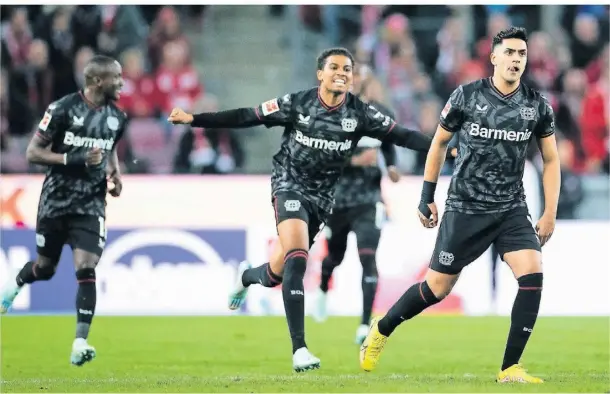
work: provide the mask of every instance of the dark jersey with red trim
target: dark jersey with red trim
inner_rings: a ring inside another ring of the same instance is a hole
[[[328,213],[330,213],[334,204],[334,189],[346,165],[356,149],[362,137],[382,139],[392,131],[396,124],[390,117],[381,113],[348,92],[343,102],[335,107],[327,107],[319,97],[318,88],[314,88],[267,101],[256,108],[257,117],[268,127],[277,126],[285,126],[280,148],[273,158],[272,183],[272,195],[284,191],[296,191]]]
[[[39,124],[37,135],[49,143],[51,151],[58,153],[73,153],[99,148],[103,151],[103,160],[98,166],[68,165],[50,165],[47,170],[41,193],[38,210],[38,217],[54,217],[70,214],[105,216],[105,200],[107,191],[106,170],[109,155],[123,135],[127,116],[111,102],[103,106],[96,107],[85,98],[81,91],[64,97],[49,106]]]
[[[381,201],[381,193],[382,169],[379,165],[369,166],[357,166],[349,164],[345,167],[342,175],[339,180],[335,189],[335,203],[334,208],[339,209],[352,207],[361,205],[374,204]],[[363,137],[359,141],[353,155],[357,155],[369,149],[376,149],[381,152],[384,158],[386,166],[390,166],[395,164],[395,150],[394,145],[387,140],[382,141],[368,137]],[[370,105],[389,117],[394,118],[393,112],[383,105],[376,102],[371,102]]]
[[[446,130],[459,133],[458,154],[448,193],[445,209],[468,213],[485,213],[502,212],[518,207],[526,207],[524,187],[522,181],[528,147],[532,140],[549,137],[555,133],[554,115],[548,100],[537,91],[521,83],[515,91],[508,95],[504,95],[496,89],[489,77],[469,84],[460,86],[453,92],[440,116],[440,125]]]

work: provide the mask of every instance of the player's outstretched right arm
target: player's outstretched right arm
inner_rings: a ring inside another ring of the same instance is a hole
[[[168,121],[174,124],[189,124],[194,127],[211,128],[246,128],[261,125],[269,127],[287,125],[290,121],[292,97],[289,94],[280,99],[273,99],[253,108],[242,108],[210,113],[190,114],[179,108],[174,108],[168,117]]]

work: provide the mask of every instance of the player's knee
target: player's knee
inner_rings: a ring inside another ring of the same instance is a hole
[[[518,284],[520,290],[542,290],[543,284],[543,273],[539,272],[540,273],[536,273],[526,274],[517,278]]]
[[[378,273],[376,263],[376,255],[374,249],[359,249],[359,257],[362,265],[363,271],[363,276],[365,277],[378,278]]]
[[[303,249],[294,249],[287,252],[285,256],[285,260],[283,280],[285,284],[287,282],[289,283],[291,279],[298,278],[304,278],[305,273],[307,264],[308,254],[307,250]]]
[[[531,274],[542,273],[541,253],[539,251],[531,249],[525,249],[523,250],[515,251],[504,253],[503,260],[508,264],[516,278]]]
[[[75,274],[76,278],[79,283],[94,282],[95,282],[96,278],[95,268],[85,267],[83,268],[77,269]]]
[[[426,276],[425,281],[428,287],[434,295],[438,300],[442,300],[449,295],[454,286],[458,279],[459,275],[453,275],[440,273],[432,270],[429,270]]]
[[[81,261],[76,261],[75,265],[77,271],[82,270],[95,270],[96,267],[98,262],[97,260],[83,260]]]
[[[40,266],[38,262],[34,264],[33,269],[35,275],[38,280],[50,280],[54,275],[56,271],[56,265],[54,264],[49,264],[41,265]]]

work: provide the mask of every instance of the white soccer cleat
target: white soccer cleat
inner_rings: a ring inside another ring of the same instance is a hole
[[[245,300],[247,295],[248,287],[244,286],[242,281],[243,273],[248,269],[252,267],[248,261],[242,261],[238,267],[236,281],[234,288],[231,292],[229,296],[229,309],[234,310],[239,309]]]
[[[306,347],[302,347],[296,351],[293,355],[293,367],[294,371],[298,372],[302,372],[310,370],[319,369],[320,367],[320,359],[312,355]]]
[[[321,323],[327,320],[328,316],[327,311],[327,293],[323,292],[322,290],[318,288],[314,303],[314,308],[312,313],[312,317],[316,322]]]
[[[0,293],[0,314],[4,314],[8,312],[12,306],[15,299],[19,293],[21,289],[17,284],[14,278],[7,282],[5,286]]]
[[[72,348],[71,359],[71,363],[76,366],[81,366],[88,362],[92,361],[96,356],[96,350],[91,346],[87,343],[86,339],[82,338],[76,338],[73,343]]]
[[[369,331],[369,326],[367,325],[361,324],[358,328],[356,332],[355,343],[360,346],[363,343],[367,336]]]

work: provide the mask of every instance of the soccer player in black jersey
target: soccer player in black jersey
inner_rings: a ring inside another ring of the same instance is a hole
[[[394,146],[386,141],[364,137],[359,142],[335,189],[333,210],[324,229],[328,252],[322,263],[321,281],[314,305],[313,318],[320,323],[327,319],[327,292],[334,269],[342,263],[347,246],[348,234],[353,231],[356,236],[359,256],[362,267],[362,283],[363,303],[361,323],[357,329],[355,342],[360,345],[368,333],[368,328],[377,287],[378,277],[375,257],[380,238],[382,225],[385,219],[385,210],[381,197],[381,187],[382,171],[379,165],[378,152],[382,152],[388,174],[392,182],[399,182],[400,176],[395,164],[396,156]],[[375,88],[378,82],[366,65],[356,65],[353,74],[353,93],[363,101],[368,103],[385,115],[394,118],[393,112],[381,103],[380,92]]]
[[[107,192],[117,198],[121,193],[122,185],[117,154],[115,148],[123,133],[127,116],[113,103],[118,99],[123,82],[121,65],[115,60],[104,56],[94,56],[84,69],[85,89],[63,97],[48,107],[27,149],[26,155],[29,162],[47,166],[38,209],[36,232],[37,257],[35,261],[27,262],[15,279],[11,280],[0,294],[0,310],[3,314],[9,309],[20,290],[25,284],[52,279],[55,272],[64,244],[69,244],[72,249],[78,287],[76,298],[77,326],[71,357],[72,364],[79,366],[95,358],[95,349],[86,342],[95,311],[96,301],[96,280],[95,269],[104,248],[106,239],[105,212],[105,200]]]
[[[259,125],[284,127],[280,150],[273,158],[271,202],[274,208],[281,249],[271,262],[249,270],[244,264],[238,271],[238,282],[230,301],[230,309],[237,309],[243,301],[249,285],[257,283],[269,288],[283,283],[282,290],[286,314],[293,347],[293,367],[297,372],[320,367],[320,360],[312,355],[307,348],[304,329],[304,288],[303,281],[309,249],[332,210],[334,189],[344,167],[363,137],[387,140],[391,143],[422,151],[428,151],[432,139],[424,135],[401,127],[390,118],[348,92],[352,81],[353,56],[345,48],[325,50],[318,58],[317,76],[320,83],[318,87],[272,99],[254,108],[243,108],[212,113],[189,114],[177,108],[172,111],[168,120],[173,123],[186,123],[198,127],[244,128]]]
[[[440,116],[440,124],[427,157],[421,201],[418,209],[421,222],[427,228],[436,227],[439,215],[434,200],[434,192],[447,144],[455,133],[459,133],[459,151],[448,192],[448,196],[429,270],[424,281],[409,288],[382,319],[372,319],[370,332],[361,347],[360,356],[361,367],[367,371],[374,369],[388,338],[401,323],[414,317],[428,307],[439,302],[451,291],[463,268],[476,259],[494,242],[503,261],[509,265],[517,279],[519,288],[511,315],[511,324],[498,382],[542,383],[541,379],[531,376],[524,370],[519,361],[537,319],[543,283],[541,248],[550,238],[554,230],[560,185],[560,169],[554,133],[554,114],[548,101],[537,91],[523,84],[520,79],[527,63],[527,35],[525,29],[512,27],[497,34],[493,39],[491,61],[494,67],[493,77],[460,86],[452,94]],[[544,161],[543,180],[545,207],[543,215],[535,226],[528,214],[522,181],[528,145],[535,137]]]

